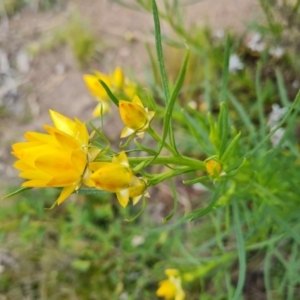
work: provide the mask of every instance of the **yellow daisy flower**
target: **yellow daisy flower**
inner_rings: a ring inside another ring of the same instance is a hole
[[[12,145],[13,150],[12,154],[18,158],[14,167],[22,172],[18,176],[27,180],[21,185],[24,187],[63,187],[62,191],[59,197],[55,202],[60,205],[70,194],[76,190],[83,184],[92,187],[93,183],[89,178],[89,168],[88,163],[96,157],[100,150],[88,149],[88,133],[85,124],[76,119],[74,121],[54,111],[49,111],[55,127],[43,125],[47,133],[29,132],[25,133],[26,142],[16,143]]]

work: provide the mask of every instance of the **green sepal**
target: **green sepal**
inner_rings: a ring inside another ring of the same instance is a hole
[[[224,162],[225,162],[231,153],[236,147],[239,139],[241,135],[241,132],[237,133],[236,135],[231,142],[223,154],[220,158],[224,164]]]

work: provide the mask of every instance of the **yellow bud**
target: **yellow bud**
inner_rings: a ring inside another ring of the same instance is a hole
[[[150,122],[154,116],[154,112],[148,112],[147,108],[144,107],[141,101],[138,96],[135,96],[132,102],[125,101],[121,100],[119,103],[119,109],[121,118],[123,122],[126,126],[121,133],[121,137],[126,137],[134,133],[142,133],[148,129]]]
[[[209,175],[214,176],[212,177],[216,177],[219,176],[222,170],[222,168],[221,164],[217,161],[213,160],[208,160],[210,161],[206,161],[206,169]]]

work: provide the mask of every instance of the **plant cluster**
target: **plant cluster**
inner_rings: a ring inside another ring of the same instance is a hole
[[[178,13],[178,1],[174,1],[173,6],[166,2],[166,13],[159,13],[155,1],[136,1],[146,10],[151,8],[154,18],[157,61],[148,46],[153,73],[146,93],[140,91],[137,84],[128,79],[119,67],[108,75],[98,72],[83,77],[87,87],[99,103],[92,114],[102,121],[110,110],[110,103],[117,106],[124,128],[120,133],[120,138],[127,138],[126,142],[119,145],[120,151],[115,151],[105,133],[105,126],[96,127],[90,122],[89,127],[78,119],[73,120],[53,110],[50,113],[54,126],[43,125],[47,133],[29,132],[25,133],[26,142],[13,144],[13,154],[18,159],[14,166],[21,171],[20,176],[27,180],[22,184],[23,188],[5,197],[16,195],[28,189],[53,187],[61,189],[60,194],[52,207],[62,204],[72,193],[91,195],[92,202],[107,197],[108,193],[115,193],[120,205],[125,208],[131,202],[134,206],[142,199],[142,208],[130,221],[138,222],[137,217],[145,218],[146,198],[151,192],[151,188],[168,181],[174,200],[174,208],[162,221],[170,221],[177,211],[179,196],[177,186],[178,176],[184,185],[206,189],[209,199],[199,199],[189,212],[165,230],[169,234],[174,228],[174,237],[167,237],[178,246],[172,253],[175,258],[168,258],[169,247],[163,232],[153,244],[166,264],[151,252],[150,258],[137,248],[133,250],[146,262],[145,273],[154,265],[168,277],[162,279],[156,292],[157,296],[175,300],[192,299],[211,299],[243,299],[253,299],[248,295],[252,292],[247,285],[251,274],[261,278],[264,288],[261,292],[269,299],[297,299],[300,282],[298,278],[300,256],[299,251],[300,237],[298,233],[299,191],[298,179],[299,167],[299,142],[295,133],[299,119],[299,92],[293,102],[289,98],[280,69],[276,70],[275,81],[263,80],[262,73],[265,60],[264,54],[258,60],[253,77],[253,67],[231,69],[233,47],[228,36],[224,48],[217,46],[209,51],[209,37],[204,31],[193,36],[184,30]],[[175,82],[170,81],[166,71],[160,26],[160,17],[167,20],[179,37],[184,37],[185,41],[165,41],[187,51]],[[122,295],[126,290],[126,284],[133,285],[120,270],[110,283],[115,286],[113,295]],[[147,283],[140,279],[136,289],[132,289],[128,299],[153,299],[148,292]],[[79,259],[74,262],[75,268],[87,271],[96,266],[95,260],[107,258],[90,253],[93,259]],[[188,221],[194,221],[195,229],[188,230],[181,227]],[[91,226],[91,234],[102,240],[104,235]],[[121,268],[122,263],[115,262],[114,267]],[[141,273],[141,266],[132,264]],[[186,236],[186,232],[192,234],[193,238]],[[207,58],[201,66],[202,58]],[[151,235],[151,230],[145,234]]]

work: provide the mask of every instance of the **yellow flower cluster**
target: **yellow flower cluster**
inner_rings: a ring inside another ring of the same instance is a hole
[[[80,188],[83,184],[89,187],[116,193],[118,200],[123,207],[127,207],[130,197],[135,205],[143,195],[147,196],[146,190],[147,184],[145,180],[134,176],[129,164],[128,159],[124,151],[117,156],[113,157],[111,162],[97,162],[95,161],[101,150],[92,146],[89,141],[89,135],[85,124],[77,119],[72,120],[50,109],[50,114],[55,127],[43,125],[47,133],[29,132],[25,133],[26,142],[15,143],[12,147],[14,151],[11,153],[19,159],[13,166],[22,172],[18,176],[27,180],[21,185],[24,187],[59,187],[63,188],[61,193],[56,202],[59,206],[72,193]]]
[[[78,189],[82,183],[88,186],[94,185],[89,178],[90,170],[88,166],[88,162],[96,157],[100,150],[93,149],[89,149],[88,144],[89,136],[85,124],[76,119],[74,121],[56,112],[51,110],[50,114],[55,127],[44,125],[47,134],[32,132],[25,133],[26,142],[17,143],[12,146],[13,150],[12,154],[16,156],[19,160],[13,166],[22,172],[18,175],[28,180],[21,185],[24,187],[63,187],[61,194],[57,200],[57,204],[62,203],[73,191]]]
[[[165,273],[167,275],[168,279],[159,282],[159,287],[156,293],[158,297],[163,297],[167,300],[184,300],[185,298],[185,294],[182,288],[181,283],[181,278],[178,270],[176,269],[167,269],[166,268]]]
[[[112,92],[116,92],[125,94],[130,100],[136,93],[136,89],[135,84],[125,77],[123,72],[121,68],[117,67],[112,74],[107,75],[99,72],[95,71],[93,75],[85,74],[83,78],[87,87],[90,91],[91,95],[94,96],[99,103],[96,107],[93,112],[93,116],[96,117],[103,113],[108,112],[110,109],[109,101],[109,97],[106,91],[100,82],[101,79],[109,88]]]

